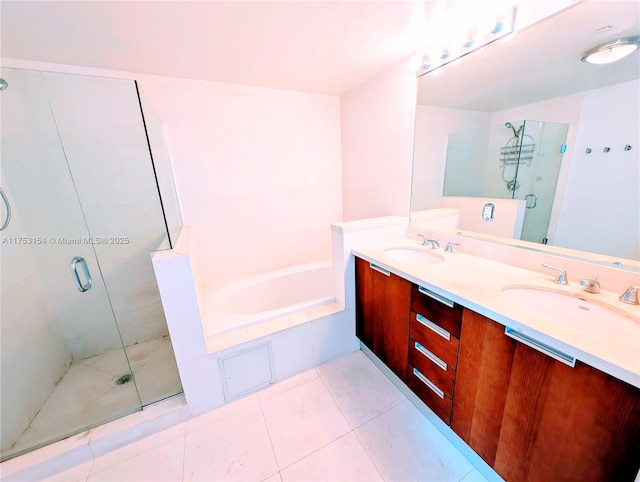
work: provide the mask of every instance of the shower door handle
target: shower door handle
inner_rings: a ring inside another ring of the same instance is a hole
[[[0,197],[2,197],[2,199],[5,205],[6,209],[6,216],[7,216],[4,222],[0,227],[0,231],[1,231],[5,230],[8,226],[11,219],[11,207],[4,191],[0,187]]]
[[[92,279],[88,267],[84,258],[80,257],[73,257],[70,264],[70,269],[78,290],[81,292],[85,292],[91,289],[92,283]],[[77,269],[77,264],[81,264],[83,271],[87,281],[85,284],[82,284]]]

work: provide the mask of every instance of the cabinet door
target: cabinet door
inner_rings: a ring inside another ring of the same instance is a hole
[[[469,310],[464,310],[454,394],[451,428],[507,481],[633,481],[640,466],[640,390],[578,361],[574,369],[504,335],[504,326]]]
[[[356,336],[370,349],[374,352],[374,304],[375,300],[374,287],[374,274],[370,267],[368,262],[356,257],[355,262],[356,288]]]
[[[411,282],[392,274],[388,277],[377,272],[374,276],[374,292],[380,294],[376,299],[374,310],[375,327],[374,350],[378,355],[397,376],[406,381],[409,339],[409,324],[411,293]]]
[[[409,331],[409,318],[411,298],[411,282],[390,273],[385,274],[371,267],[369,263],[356,257],[356,293],[357,297],[356,308],[357,325],[356,334],[394,373],[404,381],[406,380]]]
[[[464,309],[459,348],[459,354],[451,422],[451,428],[477,453],[491,466],[494,465],[501,429],[504,410],[508,391],[511,368],[516,342],[504,335],[504,326],[472,311]]]
[[[494,469],[507,480],[550,481],[633,481],[640,467],[640,390],[578,361],[573,368],[555,360],[525,345],[517,343]]]

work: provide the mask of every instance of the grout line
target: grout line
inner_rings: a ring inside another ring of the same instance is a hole
[[[306,459],[332,444],[352,433],[354,433],[352,429],[350,431],[325,444],[299,459],[292,463],[281,469],[281,472]]]
[[[277,472],[280,476],[280,480],[282,478],[280,474],[281,468],[275,452],[271,435],[264,411],[262,401],[258,395],[258,401],[262,417],[269,440],[270,445],[273,457],[276,464],[278,470]]]
[[[88,471],[86,476],[83,480],[86,482],[90,479],[89,478],[91,475],[95,461],[95,457],[92,456],[91,463],[91,464]]]
[[[289,378],[264,388],[256,393],[260,402],[265,402],[284,394],[297,389],[306,384],[316,380],[321,377],[315,367],[310,369],[293,376]],[[309,379],[304,381],[299,384],[290,387],[284,391],[271,396],[264,400],[260,394],[265,391],[273,389],[279,385],[285,383],[289,382],[293,379],[311,371],[315,371],[315,377]]]
[[[386,480],[382,475],[382,474],[378,466],[372,456],[366,448],[362,442],[362,441],[358,435],[355,430],[353,432],[356,438],[356,439],[362,448],[368,458],[371,462],[376,471],[380,477],[381,480]]]
[[[254,395],[257,395],[257,391],[246,396],[233,401],[233,402],[226,404],[209,411],[199,415],[196,417],[185,421],[185,433],[191,433],[199,430],[203,428],[219,422],[228,418],[236,415],[260,403],[260,399],[256,396],[257,402],[251,403],[245,407],[238,410],[230,413],[210,422],[198,426],[187,431],[186,427],[187,423],[191,422],[214,412],[217,410],[220,410],[230,406],[243,400],[248,400]]]
[[[464,479],[468,476],[475,470],[476,470],[474,465],[473,467],[473,464],[471,464],[472,466],[471,470],[459,479],[459,482],[463,482]]]
[[[352,431],[351,425],[344,412],[340,406],[331,392],[324,379],[323,380],[322,376],[319,377],[322,383],[330,397],[340,412],[342,416],[345,420],[347,424],[351,429]]]
[[[110,456],[116,452],[130,447],[135,444],[156,436],[164,431],[173,429],[174,425],[163,430],[134,441],[110,451],[97,457],[93,454],[93,460],[91,469],[92,471],[96,461],[100,458]],[[118,462],[110,466],[109,468],[113,467],[144,454],[149,451],[173,442],[186,435],[183,433],[161,443],[152,446],[142,452],[127,456],[118,460]],[[95,473],[99,473],[107,469],[103,469]],[[184,428],[186,429],[186,425],[183,421]],[[92,475],[91,470],[89,475]]]
[[[350,429],[349,431],[339,436],[335,439],[325,444],[299,459],[284,467],[280,467],[280,465],[274,451],[274,456],[278,467],[280,472],[292,466],[331,444],[332,443],[354,431]],[[293,388],[284,393],[297,389],[309,383],[319,380],[322,384],[339,411],[346,423],[349,428],[349,424],[341,410],[339,406],[327,388],[324,382],[320,376],[308,381],[303,384]],[[271,440],[271,436],[268,427],[267,421],[263,411],[263,415],[271,443],[273,451],[273,444]],[[262,400],[260,403],[262,408]],[[269,399],[268,401],[273,399]]]
[[[142,456],[153,450],[157,449],[166,445],[173,443],[182,436],[177,436],[177,437],[170,439],[161,444],[151,447],[144,451],[124,459],[118,460],[118,462],[111,465],[94,473],[89,472],[89,476],[99,474],[112,469],[132,460]],[[183,468],[184,466],[184,457],[183,459]],[[93,471],[93,463],[91,469]],[[98,459],[94,459],[94,462]]]
[[[366,449],[362,441],[355,430],[371,422],[377,418],[403,403],[409,400],[400,392],[403,396],[402,400],[368,420],[355,427],[353,427],[351,431],[355,436],[357,440],[378,474],[381,480],[385,480],[378,466],[373,459],[371,454]],[[349,425],[349,422],[344,415],[342,409],[333,396],[330,389],[321,375],[320,378],[325,386],[329,394]],[[352,362],[328,373],[331,373],[340,369],[348,366],[358,361],[362,360],[362,356]],[[380,371],[376,366],[375,369]],[[365,356],[363,352],[364,358],[368,358]],[[384,373],[380,372],[383,375],[384,377]],[[397,387],[393,387],[397,390]]]
[[[355,430],[372,421],[376,418],[401,404],[402,403],[408,400],[397,387],[393,386],[402,396],[403,398],[402,400],[386,409],[375,415],[370,419],[365,421],[354,427],[351,427],[342,409],[335,398],[334,399],[332,392],[320,375],[320,378],[325,386],[331,397],[345,419],[352,430],[356,431]],[[353,362],[346,365],[330,372],[329,373],[339,370],[348,366],[362,359],[358,359]],[[380,372],[385,379],[384,374]],[[377,367],[374,368],[379,371]]]
[[[344,356],[346,357],[351,356],[357,352],[361,352],[362,354],[361,356],[347,363],[346,364],[330,370],[325,373],[326,374],[332,373],[339,370],[344,368],[350,365],[360,361],[364,358],[366,358],[366,356],[361,350],[358,350]],[[332,363],[332,362],[340,359],[339,357],[338,359],[331,361],[317,367],[315,368],[321,368],[326,365]],[[317,375],[322,376],[322,374],[319,370]]]
[[[370,420],[361,424],[357,427],[352,428],[349,432],[339,437],[333,441],[317,450],[319,450],[351,433],[356,437],[356,439],[375,469],[379,476],[381,480],[384,480],[377,466],[368,452],[362,443],[362,442],[355,431],[357,428],[367,423],[381,415],[387,411],[393,408],[399,404],[397,404],[392,407],[377,415]],[[342,409],[333,396],[333,395],[324,381],[321,376],[320,378],[322,382],[330,396],[338,408],[343,417],[349,426],[350,426],[349,422],[345,416]],[[349,363],[343,367],[346,367],[352,363]],[[313,454],[309,454],[301,460]],[[400,402],[401,404],[404,400]]]
[[[359,428],[371,422],[377,418],[383,415],[407,401],[409,400],[405,399],[404,399],[375,415],[370,419],[363,422],[353,428],[354,431]]]

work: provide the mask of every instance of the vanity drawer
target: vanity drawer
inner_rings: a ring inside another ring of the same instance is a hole
[[[413,284],[412,288],[411,305],[411,310],[422,315],[429,320],[438,325],[456,338],[460,337],[462,318],[462,307],[452,302],[453,307],[448,306],[442,302],[435,299],[428,295],[421,292],[418,285]]]
[[[453,398],[453,391],[455,374],[455,370],[434,354],[428,350],[418,342],[414,340],[410,340],[409,355],[409,365],[416,368],[421,373],[430,380],[437,386],[444,391],[447,397]]]
[[[418,313],[412,312],[410,326],[410,338],[417,341],[427,349],[445,362],[454,369],[457,367],[459,340],[448,332],[426,320]]]
[[[448,425],[450,425],[452,403],[452,399],[446,396],[441,388],[427,377],[419,370],[409,364],[407,377],[408,379],[408,385],[415,394]]]

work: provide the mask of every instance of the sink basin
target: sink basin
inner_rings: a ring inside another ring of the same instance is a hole
[[[502,293],[505,298],[526,310],[530,312],[547,318],[565,326],[580,329],[589,328],[593,323],[632,322],[638,322],[633,316],[624,313],[609,305],[597,303],[587,299],[580,293],[561,292],[538,287],[516,286],[504,287]]]
[[[440,255],[424,249],[412,248],[390,248],[385,251],[384,255],[394,260],[409,263],[415,263],[432,264],[441,262],[445,259]]]

